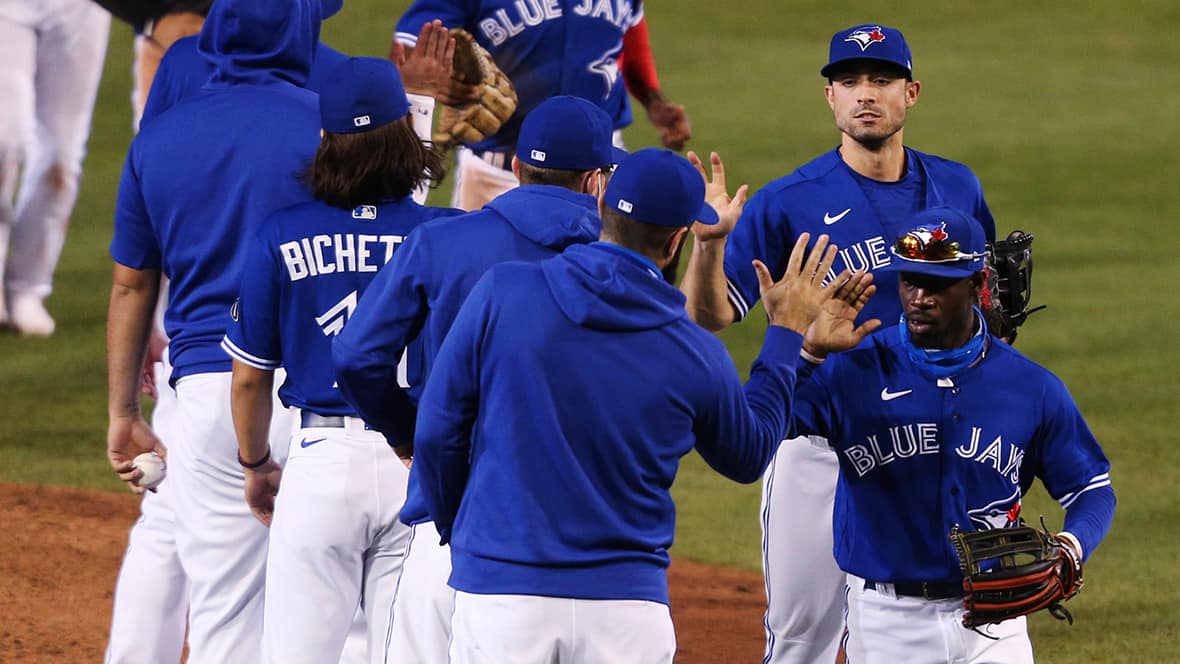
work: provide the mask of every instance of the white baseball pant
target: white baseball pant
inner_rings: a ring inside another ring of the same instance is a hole
[[[260,660],[263,622],[263,597],[268,531],[253,515],[244,498],[244,474],[237,461],[238,446],[230,410],[230,372],[188,375],[177,382],[178,411],[173,440],[169,446],[169,482],[175,482],[176,539],[179,558],[190,580],[189,643],[189,664],[253,664]],[[285,464],[292,428],[292,414],[275,401],[270,430],[271,454],[280,465]],[[276,371],[275,384],[282,384],[283,371]]]
[[[822,438],[801,437],[783,441],[764,477],[761,512],[763,539],[763,567],[767,604],[765,619],[766,643],[763,664],[808,664],[834,661],[844,626],[843,599],[845,576],[837,565],[833,555],[832,517],[835,491],[839,470],[838,459]]]
[[[154,493],[145,494],[141,503],[141,518],[133,525],[115,589],[111,629],[105,660],[106,664],[174,664],[179,663],[185,638],[188,603],[188,580],[178,558],[175,535],[177,527],[173,505],[174,484],[167,476]],[[164,359],[153,366],[158,394],[152,417],[152,428],[167,446],[173,437],[172,428],[177,407],[176,393],[167,383],[171,368]]]
[[[640,600],[594,600],[518,595],[484,595],[456,592],[450,660],[451,664],[500,664],[508,662],[559,664],[571,663],[650,664],[672,663],[676,652],[676,641],[669,607],[663,603]]]
[[[847,631],[844,648],[847,664],[946,664],[1033,664],[1033,654],[1024,617],[982,627],[977,632],[963,627],[961,621],[965,612],[961,599],[926,600],[920,597],[899,596],[892,592],[888,583],[884,592],[879,588],[866,589],[864,579],[847,575]]]
[[[390,637],[387,644],[387,664],[433,664],[447,661],[450,639],[455,592],[448,584],[451,571],[450,547],[439,544],[440,535],[432,522],[422,522],[411,527],[405,548],[401,571],[397,581],[390,622]]]
[[[8,296],[44,298],[51,292],[53,272],[63,247],[68,224],[78,191],[78,185],[108,38],[110,15],[91,0],[6,0],[0,4],[0,92],[4,110],[0,115],[0,273]]]
[[[405,498],[408,471],[379,433],[366,429],[361,419],[349,417],[338,427],[318,426],[301,428],[292,439],[272,522],[267,562],[263,638],[263,662],[278,664],[332,662],[339,660],[359,606],[363,607],[368,631],[369,662],[383,663],[394,593],[410,529],[397,520]]]

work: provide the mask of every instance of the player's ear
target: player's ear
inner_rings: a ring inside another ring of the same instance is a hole
[[[513,175],[517,178],[518,182],[520,178],[520,162],[518,158],[514,155],[513,156],[511,164],[511,168]]]
[[[824,89],[825,97],[830,108],[834,111],[834,89],[829,78],[829,82]]]
[[[906,107],[908,108],[913,106],[917,102],[920,92],[921,86],[920,82],[916,80],[906,82]]]
[[[663,260],[660,265],[661,269],[666,265],[672,261],[689,231],[690,227],[686,226],[679,229],[670,235],[666,240],[663,250]]]

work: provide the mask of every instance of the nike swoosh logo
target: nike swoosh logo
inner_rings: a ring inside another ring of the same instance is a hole
[[[825,212],[823,221],[825,225],[831,225],[836,223],[848,214],[851,210],[851,208],[847,208],[842,212],[834,216],[832,216]]]
[[[306,448],[316,444],[327,439],[325,438],[319,438],[321,439],[309,440],[305,439],[300,442],[301,448]]]
[[[880,396],[883,401],[888,401],[905,396],[912,393],[913,389],[896,392],[889,392],[886,386],[882,391]]]

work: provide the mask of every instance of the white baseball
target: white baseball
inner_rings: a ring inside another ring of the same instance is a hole
[[[133,465],[137,468],[142,471],[142,476],[135,482],[139,486],[148,489],[154,489],[165,479],[166,471],[166,466],[165,461],[154,451],[138,455],[133,461]]]

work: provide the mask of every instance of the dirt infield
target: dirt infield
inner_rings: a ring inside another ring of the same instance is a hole
[[[137,500],[133,495],[63,488],[0,484],[0,662],[102,662],[109,622],[114,583],[130,526],[138,516]],[[760,574],[677,561],[670,570],[672,605],[679,647],[678,664],[758,662],[762,655],[761,621],[764,602]]]

